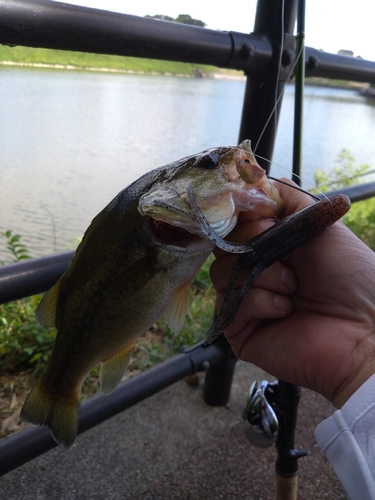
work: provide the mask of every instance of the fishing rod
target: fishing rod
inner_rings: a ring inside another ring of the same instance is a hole
[[[258,385],[255,381],[250,388],[242,415],[245,422],[245,433],[248,439],[255,445],[259,447],[267,447],[275,443],[277,454],[275,468],[275,500],[296,500],[298,488],[298,459],[307,455],[307,451],[294,449],[294,439],[297,417],[297,412],[301,389],[297,386],[281,380],[277,380],[273,382],[263,381]],[[296,57],[295,68],[295,98],[293,144],[293,164],[292,173],[296,183],[300,185],[302,158],[303,130],[303,101],[305,70],[305,0],[298,0],[297,11],[297,28],[295,53]],[[282,7],[282,23],[284,20],[284,1]],[[282,33],[281,52],[284,37]]]
[[[298,459],[307,455],[307,451],[294,449],[294,437],[297,419],[297,412],[301,389],[295,385],[279,380],[278,385],[278,398],[277,405],[280,422],[280,428],[276,442],[277,458],[276,463],[275,500],[296,500],[298,489]],[[305,0],[298,0],[296,45],[295,88],[294,128],[293,147],[293,179],[300,186],[302,163],[303,137],[303,101],[305,74]]]
[[[280,426],[276,441],[277,457],[275,471],[275,500],[296,500],[298,489],[298,459],[308,454],[305,450],[294,450],[294,439],[297,417],[297,412],[301,389],[297,386],[278,379],[277,403],[277,411]],[[297,61],[295,67],[295,95],[293,153],[293,178],[298,185],[300,185],[302,163],[303,135],[303,101],[305,74],[305,0],[298,0],[297,17],[296,52]]]

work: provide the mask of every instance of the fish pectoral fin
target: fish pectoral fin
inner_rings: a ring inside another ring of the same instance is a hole
[[[44,384],[44,374],[36,382],[26,399],[21,411],[21,420],[35,425],[48,427],[55,441],[67,448],[72,445],[76,437],[78,429],[79,405],[80,407],[79,396],[79,391],[70,398],[62,398],[50,393]]]
[[[190,281],[184,285],[180,287],[175,291],[166,308],[164,312],[166,324],[174,331],[175,334],[179,334],[184,325],[186,315],[188,311],[191,283]]]
[[[45,295],[39,304],[35,312],[35,316],[39,324],[45,328],[48,329],[54,328],[56,325],[56,315],[57,303],[60,291],[61,279],[59,279],[53,286]]]
[[[101,362],[99,375],[101,390],[103,394],[109,394],[116,388],[118,384],[121,380],[129,364],[133,354],[135,344],[132,345],[123,350],[111,358],[105,361]]]

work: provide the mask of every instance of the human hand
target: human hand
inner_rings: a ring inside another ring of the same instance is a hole
[[[257,279],[241,305],[234,321],[224,332],[237,357],[257,365],[280,379],[312,389],[322,394],[337,407],[341,407],[346,401],[375,371],[375,254],[342,223],[338,222],[284,259],[264,271]],[[219,310],[224,296],[235,257],[217,249],[215,253],[217,257],[211,268],[211,278],[218,293],[217,306]],[[252,238],[271,225],[269,221],[251,221],[243,212],[236,227],[228,237],[229,241],[244,242]],[[311,198],[280,183],[276,183],[285,204],[285,216],[298,211],[311,203]]]

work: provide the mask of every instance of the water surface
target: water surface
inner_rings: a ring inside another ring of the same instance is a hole
[[[131,75],[127,74],[0,67],[0,230],[10,229],[22,235],[33,257],[74,247],[93,217],[123,188],[149,170],[210,147],[237,144],[245,82],[241,81]],[[375,109],[353,91],[307,87],[305,103],[303,170],[302,176],[312,183],[315,168],[331,168],[342,148],[350,149],[359,163],[369,163],[375,169],[375,143],[373,136],[375,121]],[[286,168],[273,167],[272,175],[289,175],[292,155],[293,88],[288,86],[282,109],[274,161]],[[0,244],[0,260],[5,256]]]

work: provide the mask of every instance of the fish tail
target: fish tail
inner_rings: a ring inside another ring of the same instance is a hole
[[[76,437],[78,429],[79,404],[79,395],[68,398],[62,398],[51,393],[46,387],[44,381],[46,375],[42,375],[36,382],[26,399],[21,411],[21,419],[26,422],[40,426],[47,426],[56,442],[68,448],[72,445]]]

